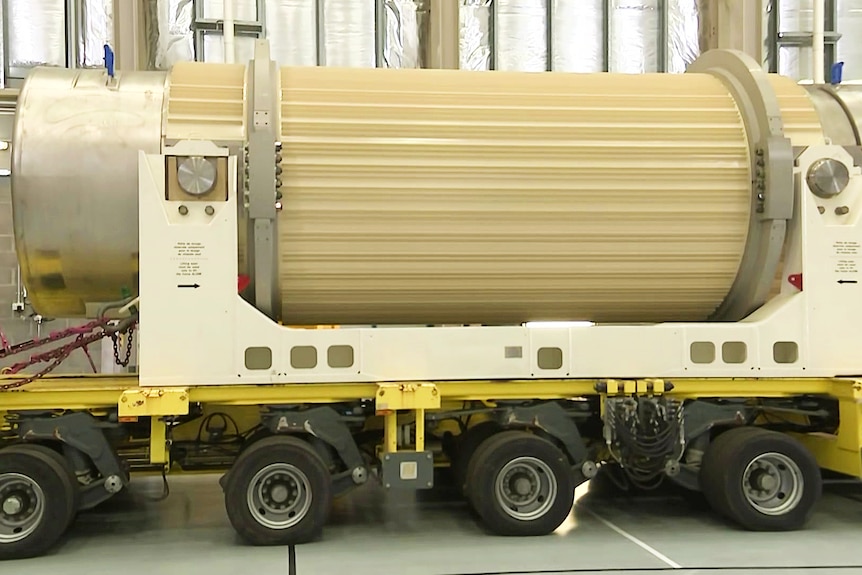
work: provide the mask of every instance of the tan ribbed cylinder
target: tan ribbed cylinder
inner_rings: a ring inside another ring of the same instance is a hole
[[[502,323],[532,320],[657,321],[706,319],[728,293],[742,255],[749,223],[750,193],[749,153],[741,117],[731,96],[718,79],[705,75],[604,75],[476,73],[421,70],[344,70],[311,68],[282,70],[282,118],[285,204],[280,221],[281,273],[285,321],[292,323]]]
[[[745,249],[751,199],[749,148],[739,109],[721,82],[711,75],[624,75],[311,68],[281,69],[284,208],[280,216],[280,274],[284,321],[293,324],[512,323],[533,320],[658,321],[707,319],[729,292]],[[137,151],[182,139],[210,139],[236,147],[246,138],[248,108],[247,71],[244,65],[182,63],[169,73],[120,74],[117,86],[107,86],[99,71],[41,69],[31,73],[19,100],[13,164],[13,194],[17,247],[31,303],[45,316],[72,317],[94,313],[101,303],[137,286]],[[771,76],[787,133],[795,146],[822,143],[824,134],[815,107],[804,89],[784,77]],[[44,175],[58,169],[67,185],[62,195],[55,194],[57,178]],[[105,220],[113,222],[114,236],[99,232]],[[240,235],[240,260],[246,246]]]

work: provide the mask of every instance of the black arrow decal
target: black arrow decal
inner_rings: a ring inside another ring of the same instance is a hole
[[[843,284],[856,284],[858,283],[857,280],[845,280],[841,279],[843,280],[838,280],[838,282],[836,283]]]
[[[202,286],[196,283],[193,284],[178,284],[177,288],[191,288],[196,289]]]

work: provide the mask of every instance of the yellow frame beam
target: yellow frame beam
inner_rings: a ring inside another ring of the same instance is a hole
[[[512,399],[557,399],[623,393],[659,393],[678,399],[715,398],[767,398],[815,395],[832,397],[839,401],[840,428],[836,434],[797,434],[798,439],[812,451],[821,467],[862,478],[862,380],[818,378],[759,379],[695,378],[664,380],[548,380],[355,383],[346,384],[242,385],[154,388],[141,388],[136,376],[60,376],[41,379],[15,391],[0,392],[0,412],[28,410],[100,410],[117,407],[121,418],[151,417],[151,462],[166,463],[165,424],[161,417],[187,414],[191,403],[227,406],[248,406],[290,403],[329,403],[374,398],[380,415],[384,416],[385,449],[390,452],[397,451],[397,413],[413,411],[416,419],[416,451],[424,450],[426,410],[440,409],[442,401],[453,402],[474,400],[487,402]],[[15,380],[7,376],[0,380]]]
[[[647,384],[663,380],[591,380],[448,381],[443,382],[379,383],[230,385],[162,388],[140,388],[136,376],[97,376],[60,376],[41,379],[18,390],[0,392],[0,411],[39,409],[83,410],[119,407],[122,398],[142,394],[169,395],[177,401],[176,405],[203,403],[238,406],[295,403],[332,403],[364,399],[378,399],[379,391],[409,386],[422,390],[419,394],[436,390],[438,400],[455,401],[479,401],[521,399],[558,399],[599,395],[597,384],[607,385],[610,381],[617,390],[647,392]],[[664,395],[680,399],[733,397],[738,398],[768,398],[807,395],[821,395],[862,402],[862,380],[849,379],[805,378],[769,379],[687,378],[668,380],[674,389],[664,391]],[[179,415],[183,413],[165,413],[165,401],[159,401],[160,408],[141,409],[136,415],[147,415],[153,409],[160,415]],[[407,406],[403,409],[436,409],[422,405]],[[0,381],[15,379],[4,375]],[[178,400],[182,394],[188,394],[185,400]],[[151,407],[158,404],[150,401]]]

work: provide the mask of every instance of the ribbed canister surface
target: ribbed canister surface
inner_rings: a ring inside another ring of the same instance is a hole
[[[291,68],[282,70],[282,127],[285,203],[280,221],[281,279],[286,323],[503,323],[536,320],[651,321],[706,319],[729,291],[742,255],[749,222],[750,190],[749,154],[740,113],[722,82],[708,75],[655,75],[468,73],[458,71]]]

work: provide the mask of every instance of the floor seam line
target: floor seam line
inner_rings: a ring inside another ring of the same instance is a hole
[[[624,530],[581,503],[577,503],[576,507],[582,509],[606,526],[632,543],[638,546],[673,569],[683,569],[682,566],[651,546],[633,535]]]

